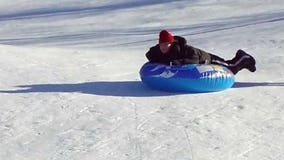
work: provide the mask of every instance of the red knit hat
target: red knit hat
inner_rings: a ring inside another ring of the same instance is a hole
[[[173,42],[174,41],[174,37],[171,33],[166,30],[162,30],[159,35],[159,44],[167,42]]]

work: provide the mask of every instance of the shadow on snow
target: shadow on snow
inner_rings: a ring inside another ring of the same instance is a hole
[[[56,92],[63,93],[71,93],[76,92],[80,93],[97,95],[110,96],[115,96],[138,97],[144,97],[163,96],[176,95],[180,93],[171,93],[152,90],[147,87],[140,81],[102,81],[100,82],[91,82],[71,84],[42,84],[26,85],[16,86],[21,88],[23,89],[14,90],[0,91],[0,93],[37,93],[35,92],[48,93]]]
[[[26,85],[16,86],[22,89],[14,90],[0,90],[0,93],[12,93],[10,94],[17,93],[56,93],[54,92],[63,93],[73,93],[77,92],[78,93],[98,95],[107,96],[115,96],[138,97],[144,97],[167,96],[185,94],[185,93],[174,93],[158,91],[150,89],[144,85],[139,81],[103,81],[101,82],[88,82],[84,83],[66,84],[40,84]],[[280,82],[279,83],[275,82],[236,82],[232,88],[245,88],[249,87],[274,86],[284,86],[284,83]]]
[[[236,82],[233,86],[232,88],[241,88],[254,87],[269,86],[267,87],[272,86],[284,86],[284,82]]]

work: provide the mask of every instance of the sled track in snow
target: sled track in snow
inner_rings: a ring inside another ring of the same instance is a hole
[[[0,15],[0,21],[19,20],[31,19],[38,18],[43,18],[61,16],[89,16],[103,14],[107,12],[133,8],[146,6],[165,3],[176,2],[176,1],[170,0],[156,1],[158,0],[148,1],[139,0],[137,1],[132,1],[121,3],[117,3],[109,5],[98,6],[82,7],[64,7],[42,8],[24,11],[18,12],[17,13],[5,14]],[[181,1],[182,0],[177,0],[177,1]]]
[[[0,44],[17,45],[33,45],[56,46],[68,46],[72,47],[74,46],[78,47],[82,46],[87,47],[89,46],[99,48],[109,47],[126,46],[130,47],[135,46],[144,46],[149,43],[157,41],[156,40],[154,35],[160,31],[161,27],[142,27],[126,28],[112,29],[98,30],[94,29],[86,31],[87,30],[69,31],[59,32],[60,30],[59,26],[52,26],[47,34],[45,30],[33,28],[27,28],[23,29],[19,27],[25,34],[24,36],[18,35],[12,36],[15,38],[6,38],[4,37],[0,39]],[[248,16],[230,17],[212,20],[210,22],[191,25],[167,26],[172,32],[185,36],[196,35],[238,28],[267,23],[271,23],[284,20],[284,11],[283,10],[272,13],[267,13],[253,14]],[[95,14],[101,10],[110,10],[116,6],[107,6],[109,7],[93,8],[69,9],[47,10],[13,14],[9,15],[0,15],[0,21],[13,20],[28,20],[32,18],[46,18],[50,16],[68,16],[65,18],[74,18],[75,15],[85,17],[85,13],[90,16],[92,12]],[[132,6],[147,5],[151,5],[146,3],[145,4],[136,2],[138,4],[131,4]],[[118,9],[125,9],[122,6],[118,5]],[[111,44],[104,42],[108,42],[111,41],[115,42]],[[130,4],[127,4],[129,9]],[[145,36],[150,38],[145,38]],[[96,40],[100,39],[100,41]]]

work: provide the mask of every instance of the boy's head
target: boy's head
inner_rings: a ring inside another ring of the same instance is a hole
[[[174,37],[171,33],[166,30],[162,30],[159,35],[159,43],[160,49],[162,53],[167,53],[169,50],[172,44],[173,41],[174,43]]]

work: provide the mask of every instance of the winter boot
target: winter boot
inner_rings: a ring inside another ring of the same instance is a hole
[[[256,71],[255,63],[256,63],[255,59],[250,55],[248,54],[244,51],[240,49],[240,50],[237,51],[236,55],[232,60],[226,61],[229,65],[230,63],[229,69],[235,74],[239,71],[243,69],[244,68],[248,69],[249,71],[254,72]]]
[[[250,55],[244,51],[240,49],[241,50],[238,50],[236,54],[238,56],[236,57],[241,57],[241,59],[244,59],[242,63],[243,63],[242,66],[243,64],[243,68],[245,68],[252,72],[255,72],[256,71],[256,67],[255,66],[256,62],[254,58]]]

